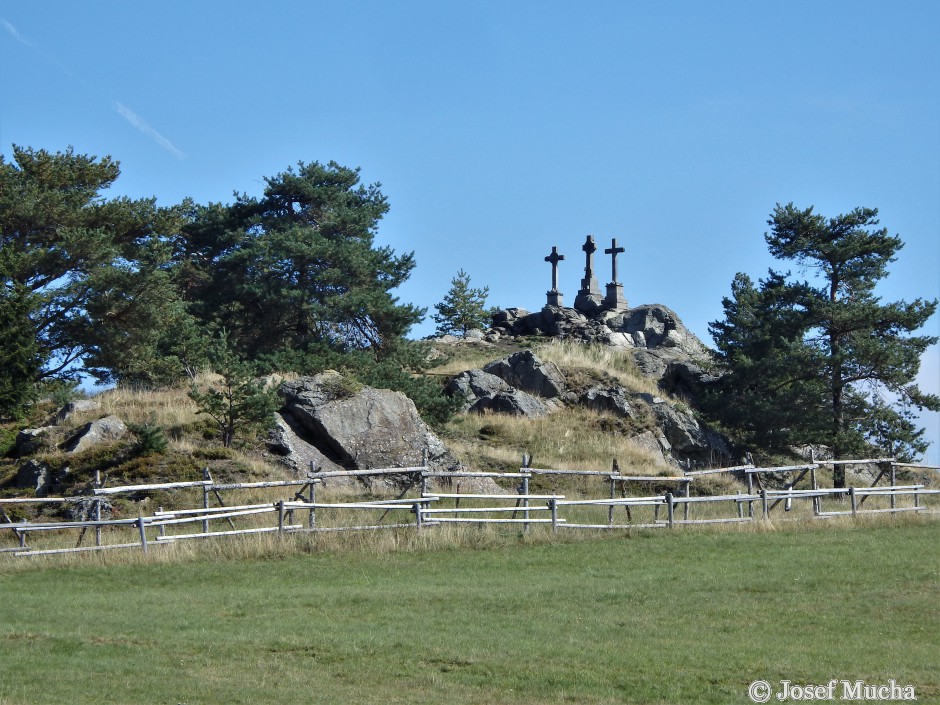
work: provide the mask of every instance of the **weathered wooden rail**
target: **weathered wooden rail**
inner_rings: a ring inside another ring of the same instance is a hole
[[[620,529],[665,528],[687,525],[770,520],[774,509],[782,503],[788,512],[794,501],[811,501],[813,519],[868,513],[920,512],[926,509],[920,500],[940,493],[921,484],[897,485],[895,467],[940,469],[897,462],[890,458],[863,460],[817,461],[794,466],[759,467],[749,464],[728,468],[690,471],[681,476],[628,475],[622,472],[614,461],[611,471],[532,468],[526,455],[518,472],[433,471],[426,466],[310,473],[306,479],[218,484],[205,469],[202,480],[179,482],[102,487],[97,477],[91,495],[36,498],[0,498],[0,530],[10,530],[18,545],[0,547],[0,552],[17,556],[33,556],[134,547],[147,552],[151,545],[164,545],[187,540],[268,533],[335,532],[429,527],[455,523],[517,525],[527,532],[532,525],[550,525],[552,529]],[[202,493],[202,507],[155,511],[151,516],[102,520],[100,498],[117,495],[196,489]],[[325,480],[354,477],[404,475],[412,476],[399,497],[338,502],[317,501],[316,490]],[[577,499],[558,494],[530,494],[529,481],[534,475],[554,475],[599,480],[607,485],[609,497]],[[94,516],[82,521],[11,521],[3,506],[63,504],[92,501]],[[870,487],[819,488],[817,468],[838,462],[843,465],[878,464],[880,471]],[[490,478],[514,486],[515,493],[429,492],[429,479]],[[744,473],[749,490],[733,494],[692,496],[691,489],[697,477],[726,472]],[[250,504],[226,505],[221,493],[274,488],[296,490],[291,497]],[[26,543],[30,535],[79,530],[75,547],[31,548]],[[760,478],[764,473],[791,473],[795,476],[781,489],[765,489]],[[690,518],[691,506],[732,507],[726,515]],[[626,488],[636,486],[672,489],[658,494],[629,496]],[[864,507],[870,497],[888,497],[888,507]],[[96,537],[94,546],[82,546],[82,537],[92,528]],[[103,543],[101,533],[106,529],[119,537],[118,543]],[[823,510],[822,501],[842,500],[842,508]],[[615,508],[624,507],[627,522],[615,523]],[[350,524],[348,516],[375,516],[379,518]],[[633,510],[652,513],[652,518],[634,520]],[[322,516],[346,518],[347,523],[322,521]],[[606,509],[606,520],[592,520],[598,509]],[[211,524],[224,520],[230,528],[221,530]],[[796,487],[808,474],[810,488]],[[235,520],[255,523],[238,529]],[[295,521],[295,513],[306,514],[306,521]],[[186,525],[198,525],[201,530],[186,532]],[[901,498],[912,498],[911,505],[901,506]],[[420,490],[419,496],[405,496],[412,490]],[[755,504],[760,503],[760,516],[755,516]],[[220,506],[209,506],[213,495]],[[877,484],[886,477],[890,484]]]

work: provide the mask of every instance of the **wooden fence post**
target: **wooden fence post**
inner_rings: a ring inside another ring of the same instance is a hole
[[[158,536],[166,536],[166,529],[165,525],[161,523],[158,527]],[[158,514],[161,514],[163,512],[163,508],[161,505],[158,509]]]
[[[812,500],[814,515],[818,516],[821,511],[821,497],[815,496]],[[811,484],[813,491],[818,490],[818,485],[815,467],[810,469]]]
[[[689,512],[690,502],[685,502],[683,510],[683,520],[689,520]],[[684,482],[684,496],[687,500],[690,496],[690,490],[691,482]]]
[[[754,488],[753,473],[746,471],[747,479],[747,485],[748,495],[753,496],[754,492]],[[753,500],[748,501],[748,513],[750,518],[753,518],[754,514],[753,507]]]
[[[851,512],[853,517],[857,517],[857,503],[855,491],[855,487],[849,487],[849,494],[851,505]]]
[[[670,528],[674,528],[674,509],[673,496],[671,492],[667,492],[665,495],[665,501],[667,506],[667,510],[668,524]]]
[[[524,524],[523,525],[523,530],[525,534],[529,531],[529,522],[530,514],[528,509],[529,505],[528,494],[529,496],[529,477],[523,477],[521,481],[521,485],[523,497],[522,503]],[[526,451],[523,457],[523,473],[527,469],[531,467],[531,458]]]
[[[549,505],[551,510],[552,530],[553,533],[557,533],[558,523],[557,504],[557,500],[553,498],[549,500]]]
[[[139,532],[141,543],[142,550],[144,554],[148,554],[148,546],[145,527],[145,520],[143,515],[140,515],[137,523],[138,523]]]
[[[429,458],[427,449],[422,450],[422,461],[421,482],[421,495],[424,496],[428,493],[428,484],[427,473],[429,470],[428,462]]]
[[[736,502],[737,506],[738,518],[743,520],[744,514],[743,503],[739,500]],[[736,494],[739,495],[741,494],[741,490],[737,490]]]
[[[311,480],[308,491],[309,493],[308,498],[311,505],[315,504],[316,498],[316,491],[315,493],[316,482],[312,477]],[[308,528],[312,529],[315,528],[315,523],[316,519],[315,514],[315,509],[312,505],[309,511]]]
[[[893,488],[896,483],[896,467],[893,461],[890,467],[890,483]],[[896,509],[896,499],[895,494],[892,490],[890,498],[890,505],[891,509]]]
[[[96,498],[94,505],[94,515],[95,521],[101,521],[101,499]],[[101,526],[95,526],[95,546],[101,546]],[[100,470],[95,470],[94,486],[97,489],[101,487],[101,477]]]
[[[209,490],[207,485],[204,485],[202,489],[203,493],[203,508],[207,510],[209,507]],[[203,468],[203,480],[207,482],[212,480],[208,466]],[[209,533],[209,522],[206,518],[202,523],[202,529],[203,533]]]
[[[278,531],[279,535],[283,535],[284,529],[285,509],[284,504],[284,500],[282,499],[277,502],[278,512]]]
[[[415,514],[416,519],[415,520],[417,529],[421,529],[423,525],[422,517],[421,504],[417,501],[413,506],[413,510]]]
[[[610,479],[610,499],[613,501],[615,498],[615,493],[616,481],[612,475]],[[613,525],[614,506],[612,502],[608,509],[608,525]],[[614,461],[615,467],[616,465],[616,461]]]
[[[769,518],[769,508],[767,494],[767,489],[762,488],[760,493],[761,497],[762,505],[763,519],[766,520]]]

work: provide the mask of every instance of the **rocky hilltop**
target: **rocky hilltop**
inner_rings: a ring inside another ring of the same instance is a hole
[[[643,393],[605,378],[576,382],[556,364],[543,362],[534,351],[526,350],[493,361],[480,368],[459,373],[448,382],[448,391],[465,399],[464,413],[498,412],[536,418],[566,407],[579,406],[632,421],[625,428],[637,445],[660,454],[665,464],[703,464],[730,459],[732,451],[725,438],[699,421],[695,413],[695,388],[709,376],[703,367],[709,351],[669,307],[653,304],[633,308],[605,309],[600,307],[590,312],[550,305],[535,313],[514,307],[494,312],[492,328],[467,335],[471,344],[487,346],[549,343],[552,339],[614,348],[630,355],[639,374],[655,383],[661,394]],[[454,337],[436,338],[438,346],[468,344]]]

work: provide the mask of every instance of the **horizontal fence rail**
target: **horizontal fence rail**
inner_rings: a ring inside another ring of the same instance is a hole
[[[0,547],[0,553],[23,557],[135,547],[147,553],[151,545],[165,545],[184,540],[273,533],[338,532],[430,527],[458,523],[520,526],[526,532],[533,525],[547,525],[553,529],[632,529],[769,520],[778,504],[791,511],[795,502],[811,502],[813,519],[874,513],[926,511],[920,499],[940,495],[940,489],[927,488],[924,484],[896,484],[896,468],[940,469],[881,458],[862,460],[816,460],[803,464],[760,468],[751,463],[730,467],[689,471],[673,476],[631,475],[621,471],[615,460],[610,471],[531,468],[527,456],[518,472],[434,471],[427,466],[317,472],[314,467],[305,479],[218,483],[205,468],[202,480],[103,487],[97,476],[90,495],[0,498],[0,536],[14,536],[18,545]],[[101,512],[105,496],[193,490],[201,492],[203,506],[164,510],[160,507],[149,515],[127,518],[102,519]],[[317,500],[317,488],[333,478],[410,477],[399,497],[326,502]],[[609,498],[570,498],[561,494],[528,492],[532,476],[579,477],[608,484]],[[816,471],[822,466],[875,466],[881,470],[870,487],[820,488]],[[77,505],[91,514],[82,520],[12,521],[3,507]],[[428,490],[428,480],[448,480],[452,478],[485,478],[513,485],[514,492],[437,492]],[[732,494],[691,494],[697,477],[736,472],[746,480],[748,489]],[[222,492],[296,488],[292,496],[272,501],[225,505]],[[28,536],[79,531],[75,547],[33,548],[27,545]],[[771,473],[791,473],[791,478],[782,489],[763,488],[761,478]],[[673,486],[675,491],[629,497],[628,487]],[[712,515],[692,519],[689,508],[712,506]],[[95,546],[82,546],[82,540],[88,530],[94,530]],[[888,498],[877,501],[890,506],[864,507],[871,497]],[[118,540],[107,544],[101,539],[103,530]],[[823,502],[842,502],[841,508],[823,508]],[[187,525],[199,525],[200,531],[186,531]],[[607,509],[606,521],[601,520],[598,511]],[[795,487],[806,478],[811,487]],[[617,510],[627,521],[615,521]],[[213,495],[219,506],[209,506]],[[903,498],[910,498],[910,503],[901,507]],[[891,484],[878,485],[884,479]]]

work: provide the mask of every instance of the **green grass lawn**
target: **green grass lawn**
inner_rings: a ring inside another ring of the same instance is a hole
[[[25,567],[0,560],[0,703],[186,703],[749,703],[746,686],[754,680],[826,683],[832,678],[915,685],[919,703],[940,701],[940,523],[913,519],[764,530],[684,530],[612,535],[557,542],[548,537],[498,543],[482,548],[432,548],[383,553],[373,550],[299,551],[265,559],[140,560],[113,564],[43,561]]]

